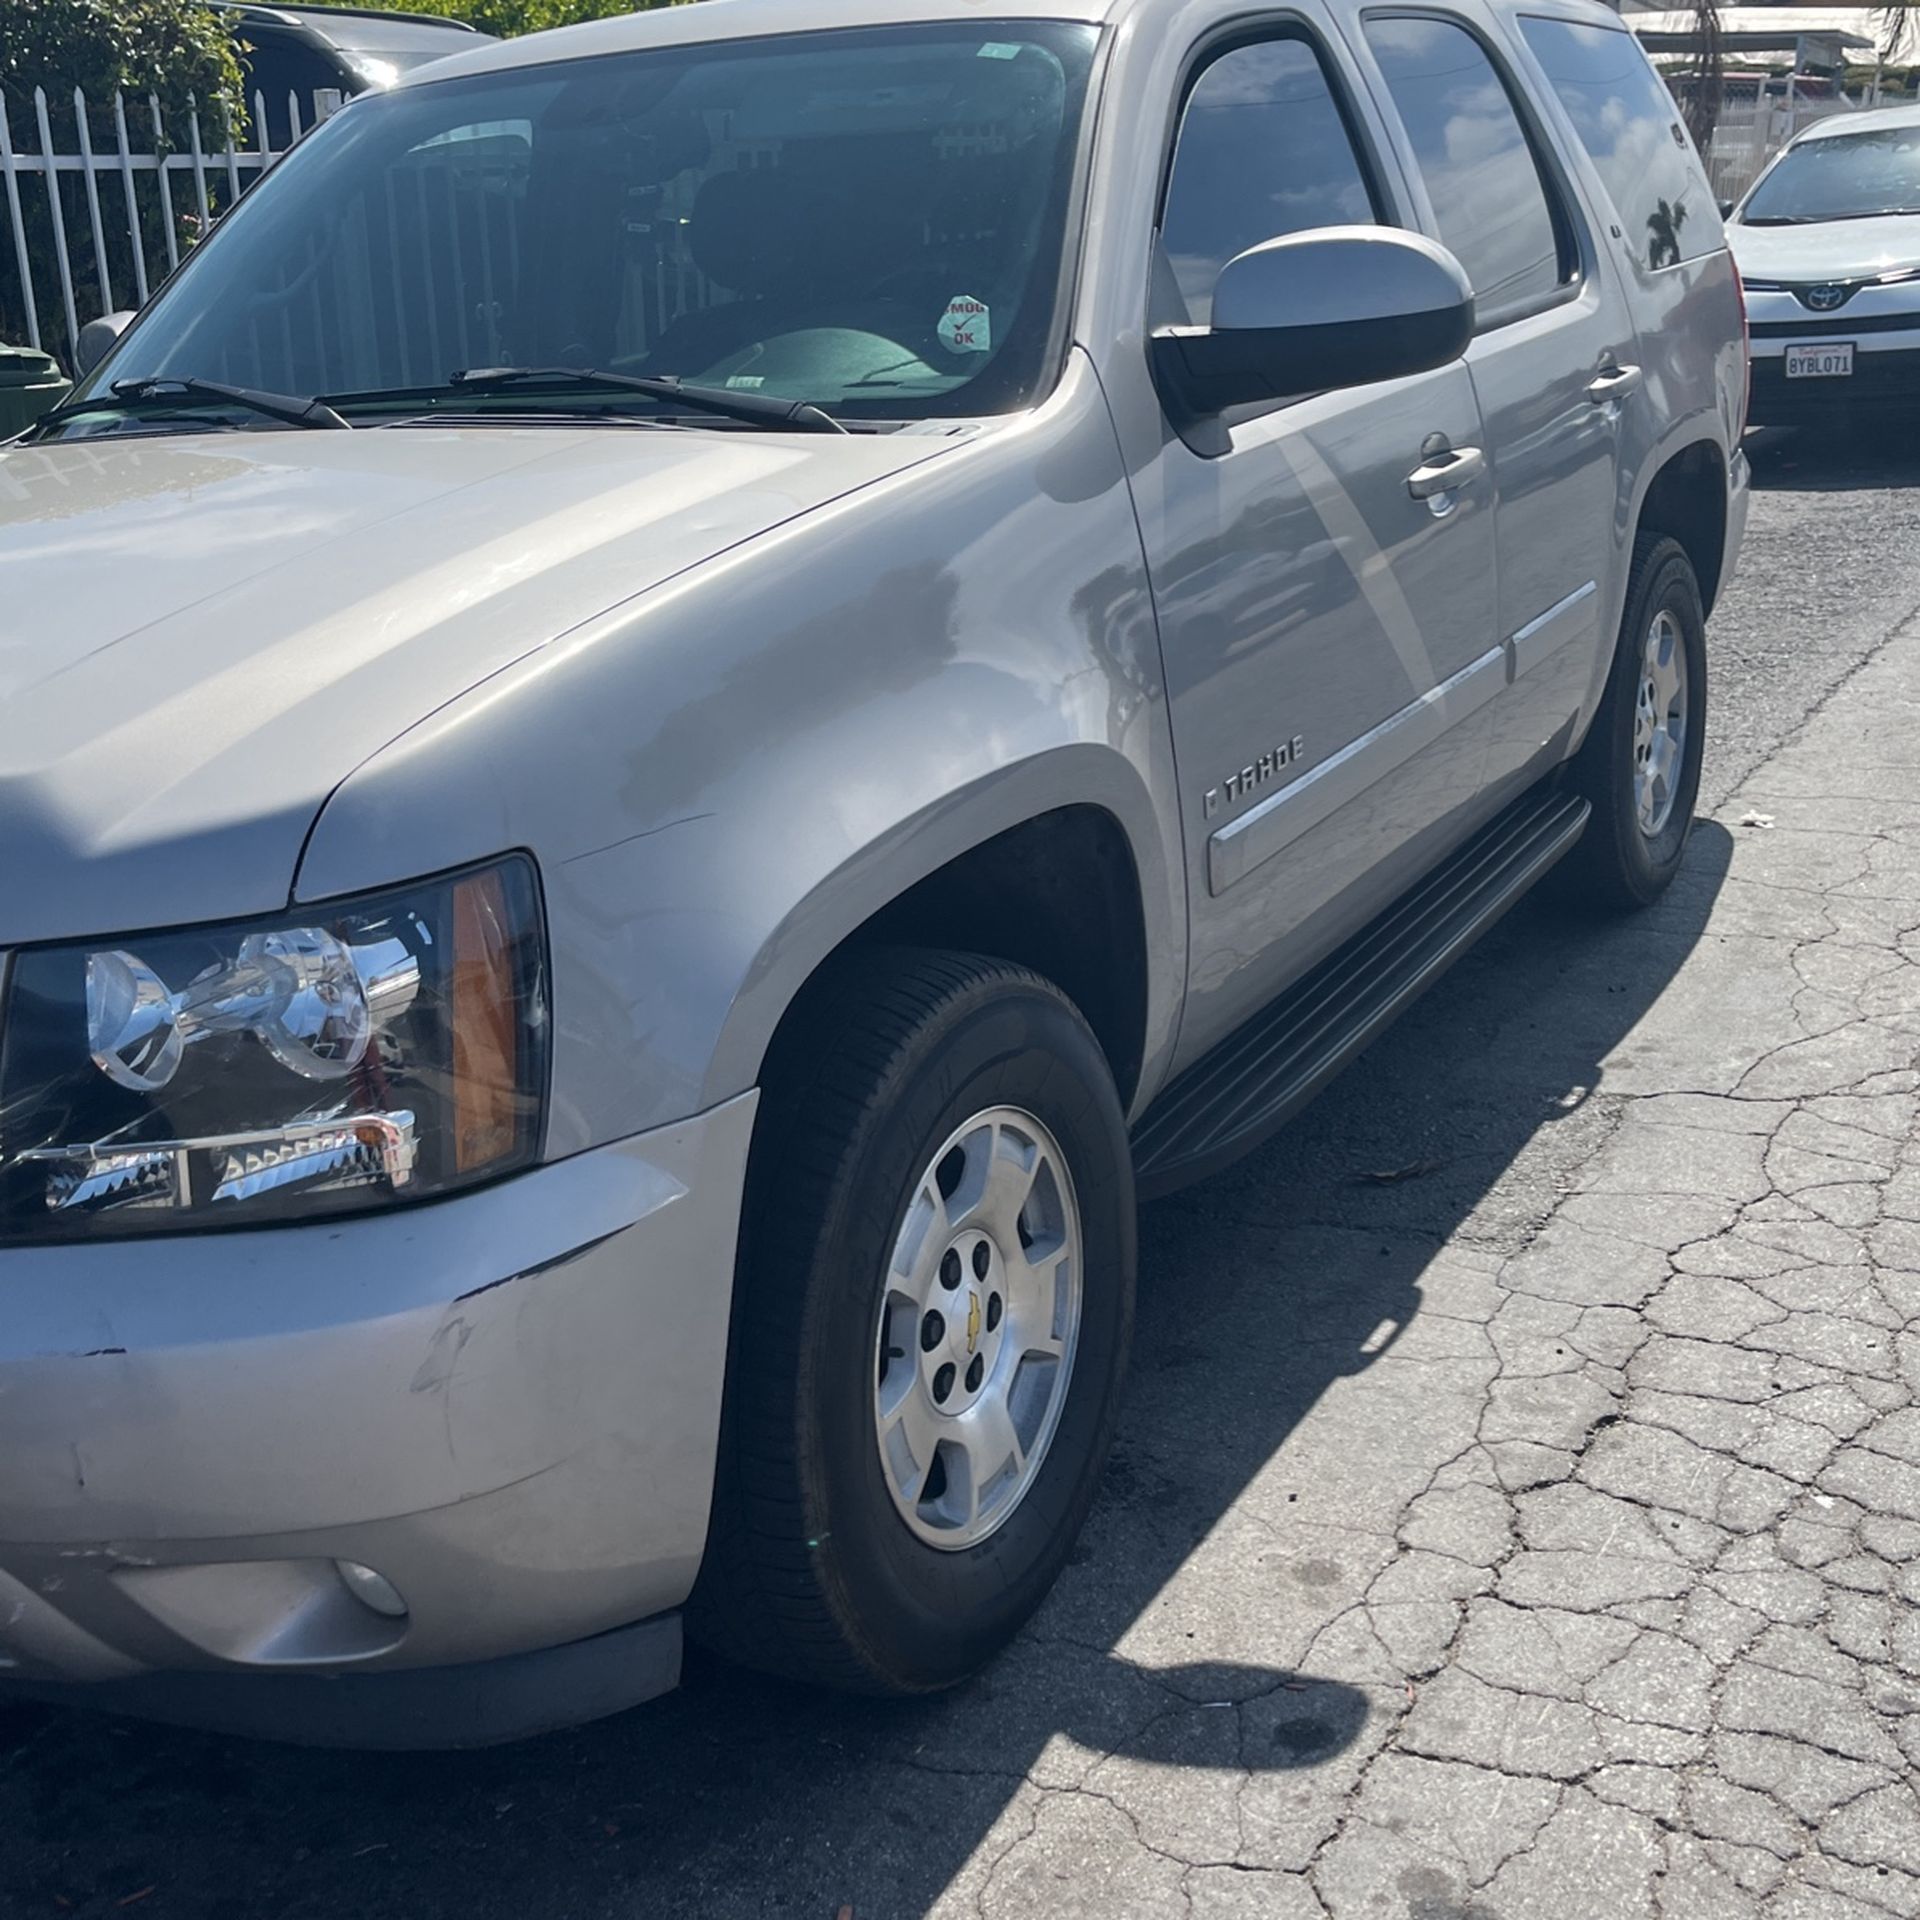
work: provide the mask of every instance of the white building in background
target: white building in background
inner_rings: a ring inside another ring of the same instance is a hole
[[[1728,67],[1791,65],[1795,72],[1832,72],[1846,66],[1872,65],[1883,54],[1889,66],[1903,67],[1920,61],[1920,15],[1906,17],[1889,43],[1885,18],[1870,7],[1818,5],[1726,5],[1719,9],[1722,51]],[[1644,0],[1616,0],[1625,18],[1652,54],[1684,54],[1698,49],[1695,9],[1651,6]]]
[[[1817,4],[1721,6],[1717,11],[1722,79],[1720,97],[1704,156],[1716,197],[1728,202],[1741,196],[1771,156],[1809,121],[1877,103],[1882,90],[1882,67],[1891,75],[1920,63],[1920,16],[1910,16],[1890,40],[1885,20],[1871,8]],[[1695,92],[1701,43],[1698,12],[1692,7],[1654,7],[1641,0],[1615,0],[1624,18],[1684,101]]]

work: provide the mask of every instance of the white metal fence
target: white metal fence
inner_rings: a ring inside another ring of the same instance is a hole
[[[77,88],[69,99],[36,88],[21,127],[0,91],[0,180],[11,244],[0,252],[0,340],[13,335],[72,364],[80,328],[93,317],[142,304],[192,243],[285,151],[271,144],[266,100],[254,95],[248,145],[191,110],[170,120],[155,97],[132,101],[117,92],[107,106],[91,105]],[[342,95],[322,89],[305,104],[289,93],[286,120],[292,139],[339,107]]]

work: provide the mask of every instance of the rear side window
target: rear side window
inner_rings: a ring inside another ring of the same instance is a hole
[[[1208,325],[1214,284],[1224,264],[1245,250],[1286,234],[1323,226],[1375,222],[1376,213],[1359,157],[1318,56],[1310,45],[1294,37],[1236,47],[1220,55],[1197,77],[1181,119],[1162,222],[1158,318]],[[1170,314],[1169,277],[1177,286],[1180,312]]]
[[[1721,248],[1722,228],[1706,179],[1672,97],[1629,31],[1529,16],[1520,20],[1524,38],[1545,72],[1603,182],[1631,246],[1649,268],[1659,271]]]
[[[1463,264],[1473,287],[1482,328],[1537,306],[1571,275],[1561,222],[1512,99],[1482,45],[1465,28],[1436,18],[1384,16],[1367,19],[1364,31],[1410,139],[1443,242]]]

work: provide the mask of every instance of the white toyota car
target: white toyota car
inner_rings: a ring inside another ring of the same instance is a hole
[[[1777,156],[1731,215],[1726,232],[1748,294],[1752,356],[1750,424],[1805,425],[1900,401],[1920,401],[1920,105],[1837,115],[1808,127]]]

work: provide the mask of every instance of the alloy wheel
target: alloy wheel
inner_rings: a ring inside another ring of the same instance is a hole
[[[1070,1171],[1056,1138],[1035,1116],[1015,1107],[998,1107],[978,1113],[955,1129],[930,1160],[914,1189],[889,1262],[876,1332],[874,1422],[882,1472],[897,1511],[917,1539],[953,1552],[977,1545],[1007,1521],[1034,1483],[1056,1431],[1072,1374],[1082,1310],[1081,1224]]]
[[[1655,613],[1643,643],[1634,720],[1633,755],[1635,810],[1641,833],[1650,840],[1663,834],[1672,816],[1685,758],[1689,718],[1688,679],[1684,636],[1678,619],[1664,608]]]

